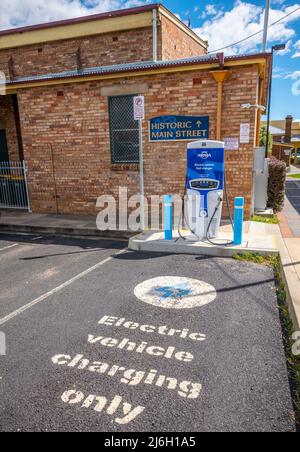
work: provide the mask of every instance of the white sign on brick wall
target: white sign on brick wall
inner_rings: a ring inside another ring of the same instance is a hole
[[[250,140],[250,124],[248,123],[242,123],[244,124],[240,124],[240,143],[245,144],[249,144]]]
[[[145,105],[144,96],[137,96],[135,97],[134,98],[134,120],[144,120],[145,116]]]
[[[239,138],[237,137],[226,137],[225,139],[224,137],[225,149],[226,150],[239,150]]]

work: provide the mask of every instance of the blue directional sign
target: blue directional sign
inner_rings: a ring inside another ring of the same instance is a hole
[[[161,117],[152,118],[149,122],[149,134],[151,142],[172,141],[188,141],[205,139],[209,139],[209,116],[159,116]]]

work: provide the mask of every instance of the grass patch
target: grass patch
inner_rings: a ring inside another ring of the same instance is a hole
[[[288,178],[291,178],[300,179],[300,174],[288,174]]]
[[[287,302],[287,297],[284,283],[281,277],[280,259],[279,255],[273,255],[261,256],[257,254],[245,253],[234,255],[233,258],[240,261],[252,262],[273,267],[276,285],[276,289],[280,315],[283,331],[283,340],[287,361],[287,365],[291,381],[292,396],[295,410],[295,421],[299,430],[300,427],[300,356],[295,356],[292,351],[294,343],[292,336],[294,332],[294,328],[289,314],[289,310]]]
[[[245,252],[243,253],[239,253],[234,255],[233,257],[235,260],[251,262],[258,264],[267,265],[272,267],[274,266],[277,259],[277,255],[263,255]]]
[[[251,217],[251,221],[256,222],[258,222],[270,224],[279,224],[279,220],[277,216],[275,215],[272,217],[264,217],[257,215],[255,215]]]

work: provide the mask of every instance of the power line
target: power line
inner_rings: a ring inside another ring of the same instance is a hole
[[[208,52],[210,53],[214,53],[230,48],[248,40],[255,36],[259,35],[259,34],[263,33],[264,29],[261,30],[243,39],[225,47],[215,50]],[[297,7],[296,9],[291,12],[280,19],[269,25],[268,28],[270,28],[288,17],[300,10],[300,7]]]

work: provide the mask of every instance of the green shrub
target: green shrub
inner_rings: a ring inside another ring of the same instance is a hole
[[[274,212],[279,212],[283,209],[285,193],[286,169],[286,164],[272,156],[269,160],[269,170],[268,193],[268,207],[273,208]]]
[[[262,126],[260,130],[260,146],[266,146],[267,136],[267,131],[265,126]],[[272,152],[273,142],[273,137],[271,133],[269,133],[269,135],[268,152],[270,153]]]

